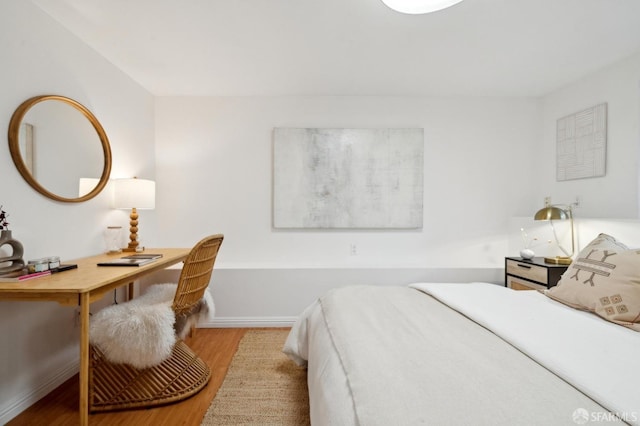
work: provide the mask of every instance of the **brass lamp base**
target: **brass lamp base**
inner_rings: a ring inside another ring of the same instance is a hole
[[[551,258],[545,257],[544,259],[545,263],[555,264],[564,265],[570,265],[572,261],[572,257],[567,257],[558,256]]]

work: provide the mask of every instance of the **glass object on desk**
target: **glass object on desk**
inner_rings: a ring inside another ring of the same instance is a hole
[[[122,252],[122,226],[109,226],[104,232],[104,236],[106,247],[107,253],[118,253]]]

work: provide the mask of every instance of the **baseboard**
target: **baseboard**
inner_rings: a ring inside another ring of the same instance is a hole
[[[32,390],[7,401],[4,401],[0,407],[0,425],[4,425],[25,410],[79,372],[79,359],[75,358],[64,366],[45,378],[41,384],[36,384]]]
[[[247,328],[280,327],[292,327],[298,317],[217,317],[211,321],[200,323],[198,327],[201,328]]]

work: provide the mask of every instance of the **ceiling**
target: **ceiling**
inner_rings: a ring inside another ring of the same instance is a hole
[[[391,10],[378,0],[31,0],[37,5],[154,95],[227,96],[329,95],[540,96],[555,90],[572,81],[640,51],[640,0],[466,0],[448,9],[425,15],[404,15]]]

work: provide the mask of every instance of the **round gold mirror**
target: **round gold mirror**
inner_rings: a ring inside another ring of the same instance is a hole
[[[31,98],[22,103],[15,111],[10,121],[8,135],[11,156],[18,170],[26,181],[38,192],[54,200],[65,202],[80,202],[88,200],[98,195],[107,184],[111,169],[111,152],[107,135],[96,117],[85,107],[73,99],[55,95],[46,95]],[[93,182],[87,188],[86,181]]]

